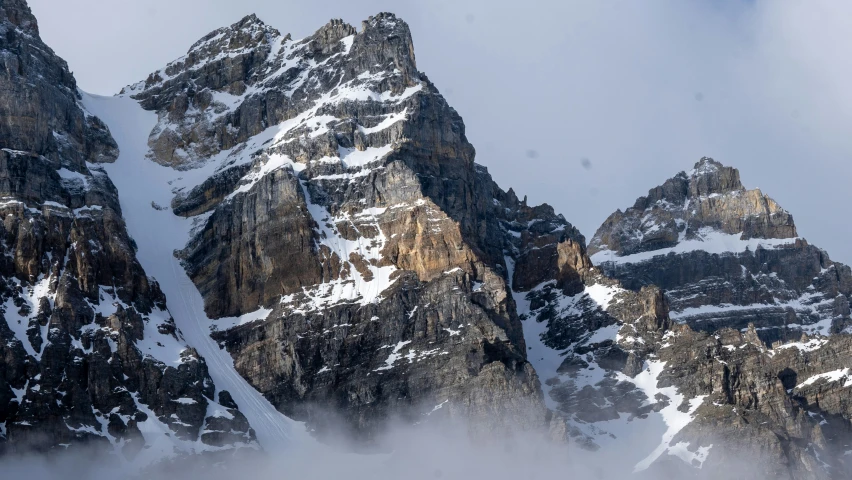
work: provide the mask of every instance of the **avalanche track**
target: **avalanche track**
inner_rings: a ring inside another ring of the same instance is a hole
[[[211,322],[204,312],[202,296],[172,253],[183,248],[188,241],[192,220],[173,215],[170,209],[158,210],[151,202],[168,207],[173,196],[169,182],[177,177],[197,176],[205,173],[189,171],[180,172],[147,159],[149,133],[157,122],[157,113],[146,111],[133,99],[124,96],[106,97],[83,94],[83,103],[88,112],[97,116],[107,124],[120,149],[120,156],[116,162],[104,165],[108,175],[118,189],[122,211],[129,232],[138,245],[137,257],[147,274],[158,281],[167,298],[169,310],[186,342],[197,350],[206,360],[217,390],[228,390],[254,429],[261,446],[268,451],[283,446],[294,445],[307,436],[303,425],[288,418],[278,411],[234,369],[232,357],[209,336]]]

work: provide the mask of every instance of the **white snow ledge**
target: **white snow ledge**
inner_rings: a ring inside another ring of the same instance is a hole
[[[610,250],[601,250],[590,257],[593,263],[597,265],[604,263],[625,264],[638,263],[650,260],[656,257],[667,255],[671,253],[678,254],[683,254],[695,251],[704,251],[711,254],[742,253],[748,250],[754,251],[759,247],[768,249],[794,244],[800,237],[777,239],[752,238],[745,240],[741,239],[742,233],[728,234],[713,230],[703,229],[700,233],[701,239],[684,240],[673,247],[621,256]]]

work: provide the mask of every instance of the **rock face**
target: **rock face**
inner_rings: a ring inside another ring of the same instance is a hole
[[[123,92],[157,113],[159,121],[149,138],[150,159],[177,170],[171,213],[196,219],[196,227],[180,255],[188,274],[204,297],[204,309],[217,330],[213,336],[232,353],[236,369],[285,414],[307,422],[321,434],[325,428],[340,428],[369,439],[394,418],[417,423],[432,415],[466,420],[474,434],[544,427],[547,417],[537,376],[526,359],[522,329],[510,294],[504,253],[514,240],[504,223],[530,208],[497,187],[484,168],[473,163],[474,149],[465,138],[463,122],[424,75],[417,71],[408,26],[391,14],[380,14],[363,22],[360,32],[336,19],[306,39],[293,40],[251,16],[203,38],[183,57]],[[562,219],[551,227],[551,239],[578,237],[576,231]],[[541,268],[558,271],[554,257],[535,258]]]
[[[849,422],[850,347],[852,340],[848,335],[818,336],[767,348],[752,324],[745,332],[723,327],[713,333],[697,332],[668,318],[666,297],[654,286],[632,293],[598,276],[600,283],[588,284],[584,291],[570,297],[546,282],[525,293],[515,293],[531,349],[528,355],[543,383],[548,405],[555,412],[549,426],[552,436],[625,463],[642,478],[755,478],[758,474],[773,478],[804,479],[848,478],[852,470],[845,453],[852,438]]]
[[[664,289],[671,306],[672,318],[700,330],[711,332],[723,327],[743,329],[751,322],[757,326],[760,337],[769,344],[777,340],[797,340],[803,331],[827,333],[840,331],[849,324],[849,296],[852,291],[852,271],[845,265],[831,261],[826,253],[798,237],[792,216],[759,190],[745,190],[740,182],[738,170],[703,157],[689,174],[682,172],[652,190],[624,212],[617,211],[604,222],[590,242],[591,259],[608,275],[618,279],[630,290],[652,284]]]
[[[848,478],[851,410],[849,312],[850,270],[799,238],[791,216],[763,193],[743,189],[737,171],[706,158],[608,219],[590,242],[548,205],[534,206],[499,188],[475,158],[462,121],[424,74],[417,70],[409,28],[391,13],[370,17],[357,29],[335,19],[307,38],[296,41],[251,16],[199,39],[185,55],[109,100],[80,94],[65,64],[39,40],[36,23],[23,1],[0,3],[0,44],[4,68],[0,77],[0,179],[2,223],[0,357],[0,450],[6,453],[100,444],[131,465],[146,465],[177,453],[231,452],[255,446],[266,426],[283,418],[269,406],[307,424],[322,440],[342,430],[367,447],[393,421],[416,425],[439,418],[464,423],[475,438],[499,437],[532,430],[626,464],[625,474],[751,478],[757,473],[792,479]],[[253,388],[222,390],[222,383]]]
[[[0,452],[70,450],[97,445],[104,451],[114,452],[116,460],[140,466],[179,452],[223,450],[222,444],[254,446],[253,433],[224,390],[217,394],[203,358],[184,342],[174,326],[157,283],[146,276],[135,257],[135,244],[126,232],[116,189],[101,165],[116,160],[118,149],[105,125],[82,108],[75,82],[66,65],[40,39],[36,21],[24,1],[6,0],[0,4],[0,148],[0,201],[2,252],[0,256],[0,300],[3,319],[0,323]],[[160,428],[174,439],[153,454],[149,446],[158,440],[151,430]]]
[[[794,479],[848,478],[851,467],[845,458],[850,439],[847,383],[850,337],[843,333],[823,337],[842,328],[849,309],[819,309],[821,300],[847,306],[843,292],[849,268],[829,262],[827,255],[797,238],[790,216],[762,194],[742,190],[736,170],[703,158],[690,174],[681,173],[639,200],[633,208],[611,215],[592,240],[588,251],[599,266],[586,269],[584,291],[564,291],[548,280],[515,295],[530,351],[528,356],[542,379],[548,405],[554,412],[550,433],[593,450],[615,452],[638,472],[657,479],[659,475],[752,478],[757,474]],[[773,323],[771,305],[743,308],[743,303],[761,289],[769,299],[783,295],[812,297],[816,306],[801,303],[782,326]],[[726,268],[756,282],[763,277],[775,280],[762,286],[723,276]],[[709,312],[704,318],[684,315],[691,300]],[[809,320],[791,326],[802,309],[813,312]],[[740,299],[740,308],[724,305],[720,298]],[[600,271],[619,277],[623,284],[605,278]],[[795,342],[773,341],[795,335]],[[735,311],[726,317],[714,312]],[[652,432],[649,438],[636,432]]]

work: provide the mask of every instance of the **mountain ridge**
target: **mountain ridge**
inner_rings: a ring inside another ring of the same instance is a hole
[[[228,455],[239,446],[275,448],[303,440],[293,419],[306,422],[313,435],[326,440],[341,430],[369,446],[394,419],[413,425],[462,421],[472,438],[486,439],[540,431],[553,441],[600,452],[618,452],[639,475],[715,475],[744,455],[767,471],[786,478],[838,478],[850,470],[841,454],[849,432],[843,369],[852,345],[841,332],[850,313],[832,292],[845,289],[844,270],[817,250],[799,239],[791,215],[759,191],[744,190],[737,171],[706,158],[638,200],[631,209],[612,215],[589,241],[549,205],[530,206],[510,189],[504,192],[476,160],[461,118],[416,65],[408,26],[389,12],[366,19],[360,30],[334,19],[307,38],[294,40],[251,15],[202,37],[186,54],[111,98],[82,95],[78,101],[112,133],[99,136],[116,158],[82,177],[113,179],[115,192],[103,210],[119,212],[133,264],[153,273],[161,311],[169,315],[161,334],[184,342],[195,363],[212,366],[193,402],[223,409],[187,419],[156,404],[150,410],[129,393],[80,389],[80,398],[133,398],[135,408],[162,421],[163,430],[142,442],[166,458],[173,433],[207,438]],[[813,261],[826,279],[813,285],[825,302],[795,325],[787,310],[767,312],[758,322],[740,315],[692,319],[682,312],[735,294],[722,280],[706,299],[679,294],[695,277],[648,278],[632,266],[658,261],[654,251],[673,250],[663,259],[684,258],[701,275],[720,258],[752,287],[736,306],[750,306],[765,286],[795,299],[800,287],[777,288],[783,282],[806,284]],[[35,375],[16,372],[0,377],[16,398],[0,404],[3,446],[22,446],[18,414],[20,384],[27,399],[42,402],[28,385]],[[102,438],[124,450],[134,425],[149,422],[120,409],[107,422],[76,423],[74,441]],[[84,354],[91,329],[104,355],[112,351],[109,328],[61,326]],[[743,259],[777,250],[792,255],[774,261],[792,266],[785,276]],[[707,252],[708,239],[737,236],[749,256]],[[155,335],[147,330],[119,348],[118,358],[136,355],[140,341]],[[124,301],[94,320],[112,325],[131,307]],[[10,317],[6,308],[0,334],[23,349],[25,340],[5,330]],[[65,179],[62,189],[75,192],[81,181]],[[634,255],[649,256],[641,262],[617,262]],[[39,299],[36,316],[50,315]],[[67,281],[86,286],[84,274]],[[160,384],[147,389],[172,393]]]

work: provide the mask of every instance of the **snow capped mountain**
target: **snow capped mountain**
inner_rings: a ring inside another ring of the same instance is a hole
[[[850,338],[842,333],[848,325],[849,266],[830,261],[827,254],[799,237],[791,215],[758,190],[744,190],[737,170],[703,157],[689,174],[682,172],[637,200],[633,207],[610,215],[590,242],[591,258],[607,276],[619,279],[628,291],[661,287],[671,318],[663,338],[649,338],[623,326],[612,340],[627,353],[627,366],[613,376],[641,387],[645,372],[656,376],[654,383],[677,389],[664,395],[681,406],[677,412],[690,414],[670,422],[664,407],[660,412],[669,428],[665,433],[663,451],[711,471],[725,468],[726,462],[739,458],[775,476],[790,478],[844,478],[851,470],[845,459],[849,437],[844,368],[849,362]],[[645,370],[634,376],[630,369],[630,356],[645,350]],[[617,408],[620,392],[604,397]],[[606,394],[606,382],[597,382],[592,389]],[[679,425],[680,432],[671,437],[673,425]],[[644,460],[637,468],[648,466]]]
[[[97,447],[131,471],[198,454],[215,462],[257,450],[283,451],[344,435],[366,451],[395,423],[415,427],[453,423],[482,443],[530,434],[550,440],[562,454],[576,449],[617,476],[718,476],[740,460],[781,478],[842,478],[851,471],[845,455],[850,438],[847,384],[852,348],[848,335],[850,271],[799,237],[791,216],[762,192],[743,188],[736,170],[707,158],[651,191],[628,210],[611,215],[586,247],[585,237],[548,205],[532,206],[495,184],[466,138],[463,120],[416,65],[411,34],[405,22],[386,12],[369,18],[358,29],[335,19],[305,39],[292,39],[252,15],[203,37],[181,57],[110,98],[80,93],[67,67],[38,37],[36,22],[23,0],[0,3],[1,90],[0,114],[11,120],[0,126],[0,206],[4,211],[0,281],[4,320],[0,324],[0,454]]]
[[[483,220],[500,206],[490,200],[496,187],[481,167],[476,166],[461,120],[415,66],[409,27],[389,13],[365,20],[360,31],[334,20],[309,38],[292,41],[252,16],[201,39],[184,57],[127,89],[117,99],[90,99],[84,102],[119,133],[128,116],[150,116],[150,122],[121,140],[123,155],[145,167],[121,167],[122,156],[110,174],[125,179],[136,208],[122,195],[131,231],[140,244],[140,260],[157,278],[174,273],[154,265],[176,250],[188,277],[198,290],[180,293],[191,305],[187,323],[209,327],[197,342],[210,343],[210,334],[230,352],[234,367],[278,409],[321,433],[325,427],[342,428],[368,439],[395,417],[417,422],[438,413],[471,421],[471,430],[542,427],[547,419],[535,373],[524,359],[522,330],[509,303],[502,265],[504,236],[497,216]],[[118,113],[115,108],[135,102],[138,113]],[[171,306],[178,327],[186,333],[191,328]],[[206,358],[225,354],[225,350],[198,348]],[[176,224],[173,230],[150,229],[159,224]],[[181,279],[170,288],[193,287]],[[478,238],[483,230],[494,238]]]
[[[777,340],[798,340],[803,332],[827,334],[840,331],[849,325],[849,296],[852,292],[852,272],[847,266],[830,260],[827,254],[798,236],[792,216],[759,190],[746,190],[740,182],[738,170],[704,157],[689,174],[682,172],[640,198],[632,208],[614,213],[604,222],[590,242],[591,259],[608,275],[617,278],[630,288],[652,284],[663,288],[670,303],[672,318],[700,330],[711,331],[724,327],[744,329],[752,322],[761,338],[769,344]]]

